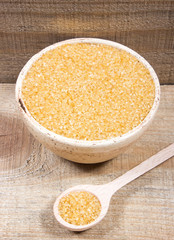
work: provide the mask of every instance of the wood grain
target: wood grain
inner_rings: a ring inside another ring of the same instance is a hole
[[[174,238],[174,158],[172,158],[143,176],[119,190],[112,198],[108,214],[100,224],[90,230],[80,233],[69,232],[58,224],[53,215],[53,204],[57,196],[63,191],[70,187],[80,184],[104,184],[114,179],[174,142],[174,126],[173,122],[174,116],[173,106],[174,102],[174,86],[162,86],[162,95],[160,107],[156,117],[151,126],[142,137],[123,154],[114,159],[104,163],[93,165],[84,165],[71,162],[56,156],[37,142],[34,139],[23,125],[19,117],[14,98],[14,84],[1,84],[0,87],[0,240],[13,240],[40,239],[44,240],[57,239],[97,239],[118,240],[136,239],[149,240],[153,239],[160,240],[170,240]]]
[[[95,37],[113,40],[121,43],[137,51],[149,61],[156,71],[159,77],[161,84],[174,84],[174,67],[173,63],[174,59],[174,1],[170,0],[166,1],[155,0],[151,1],[143,0],[138,0],[126,1],[128,0],[115,1],[93,0],[95,1],[85,0],[80,1],[74,0],[63,1],[49,0],[28,0],[24,1],[16,0],[12,1],[6,0],[0,0],[0,72],[1,70],[0,82],[11,83],[15,83],[18,73],[30,57],[45,47],[56,42],[66,39],[78,37]]]

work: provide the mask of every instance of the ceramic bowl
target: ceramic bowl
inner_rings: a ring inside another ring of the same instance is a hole
[[[18,77],[16,85],[16,100],[18,104],[20,112],[24,122],[34,137],[48,148],[58,155],[64,158],[75,162],[84,163],[96,163],[105,161],[113,158],[124,151],[126,147],[138,139],[147,128],[152,121],[158,108],[160,99],[160,86],[158,78],[155,72],[149,63],[142,57],[137,53],[129,48],[125,46],[115,42],[101,39],[89,38],[79,38],[75,39],[72,39],[56,43],[44,49],[32,57],[26,64],[21,71]],[[121,136],[105,140],[92,141],[78,140],[65,137],[57,134],[48,130],[39,124],[30,114],[25,105],[23,101],[21,92],[23,79],[24,79],[27,72],[35,61],[38,59],[46,52],[64,44],[73,44],[75,43],[99,43],[109,45],[116,48],[124,50],[136,57],[139,61],[143,63],[145,67],[149,70],[155,84],[155,98],[154,103],[149,113],[143,121],[136,127],[132,130],[125,134]]]

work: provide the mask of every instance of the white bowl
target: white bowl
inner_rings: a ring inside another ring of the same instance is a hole
[[[122,152],[123,152],[126,147],[133,142],[138,139],[147,128],[152,121],[158,108],[160,99],[160,86],[158,78],[155,72],[149,63],[142,57],[137,53],[129,48],[125,46],[115,42],[101,39],[91,38],[78,38],[76,39],[72,39],[56,43],[44,49],[32,57],[26,64],[21,71],[18,77],[16,85],[16,100],[18,104],[21,115],[25,123],[29,130],[36,139],[58,155],[62,157],[75,162],[84,163],[96,163],[105,161],[115,157]],[[125,134],[121,136],[105,140],[92,141],[78,140],[65,137],[57,134],[48,130],[42,126],[31,116],[24,103],[22,99],[22,83],[24,79],[27,72],[35,61],[41,57],[44,53],[48,51],[64,44],[72,44],[74,43],[99,43],[109,45],[116,48],[124,50],[136,57],[139,61],[143,63],[145,67],[149,70],[155,84],[155,98],[154,103],[149,113],[143,121],[136,127],[132,130]]]

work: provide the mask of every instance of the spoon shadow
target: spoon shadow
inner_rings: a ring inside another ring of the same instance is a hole
[[[109,209],[107,214],[102,221],[92,228],[85,231],[80,232],[76,232],[70,231],[59,224],[54,216],[53,211],[53,207],[55,199],[54,197],[50,202],[48,202],[47,208],[42,211],[40,215],[41,223],[46,234],[48,234],[54,236],[60,237],[60,239],[63,237],[72,237],[75,235],[81,235],[85,237],[89,236],[90,235],[94,236],[94,238],[100,235],[102,240],[103,237],[109,236],[109,232],[117,231],[122,228],[122,220],[126,206],[129,201],[129,197],[130,198],[136,194],[137,196],[137,192],[143,188],[146,184],[143,180],[138,186],[139,187],[134,187],[134,185],[132,185],[131,189],[129,186],[125,186],[124,189],[121,189],[113,196],[111,200]]]

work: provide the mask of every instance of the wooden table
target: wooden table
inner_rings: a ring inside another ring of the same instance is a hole
[[[59,225],[53,215],[52,207],[56,197],[64,190],[74,185],[87,183],[96,184],[101,184],[112,180],[140,163],[174,141],[174,86],[161,86],[162,94],[160,107],[156,117],[151,126],[142,137],[123,154],[114,159],[104,163],[93,165],[84,165],[71,162],[63,159],[55,155],[40,144],[32,137],[20,119],[15,101],[14,92],[15,84],[1,84],[0,87],[0,240],[40,239],[44,240],[57,239],[105,239],[110,240],[117,239],[121,240],[134,239],[161,239],[170,240],[174,239],[174,157],[123,188],[116,193],[112,198],[109,211],[105,219],[98,225],[92,229],[81,233],[70,232]]]

